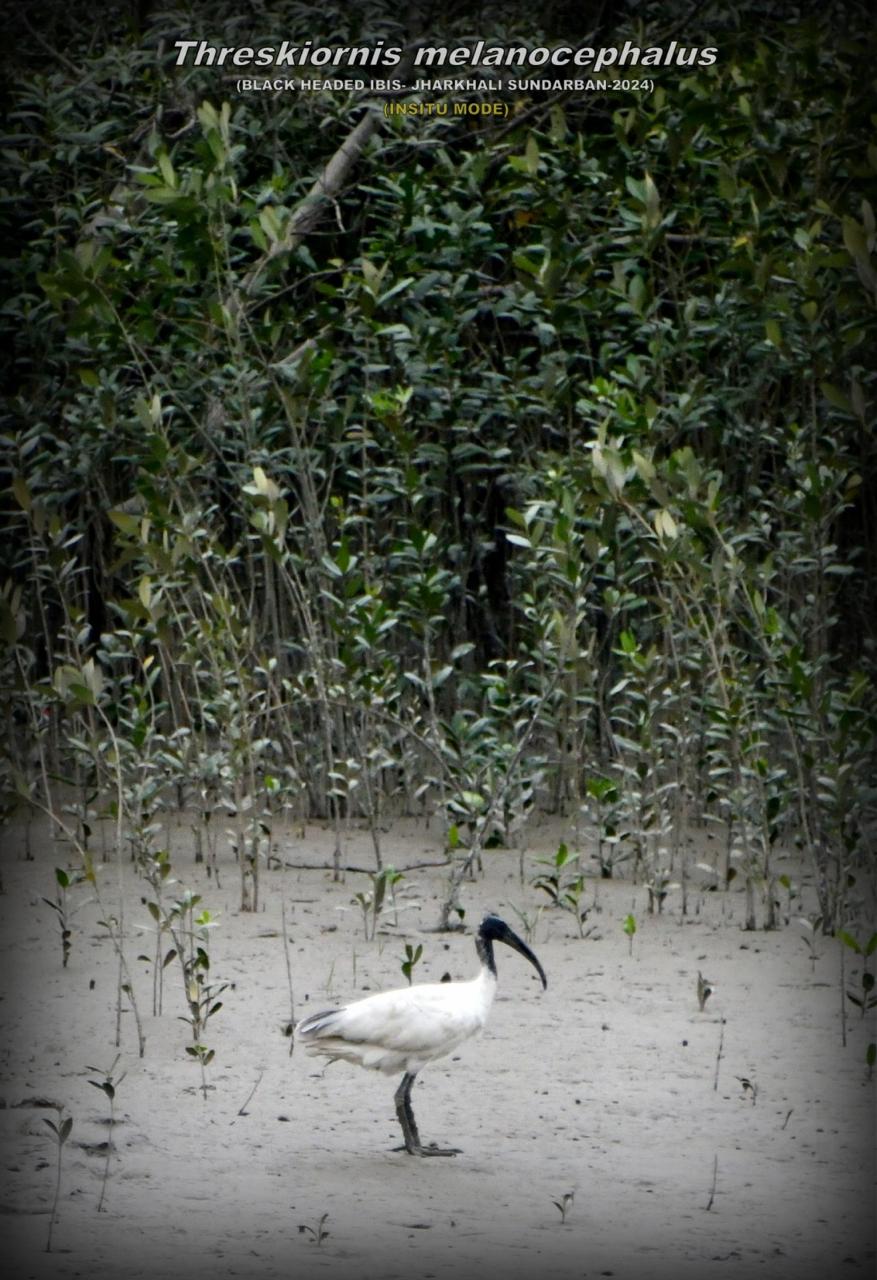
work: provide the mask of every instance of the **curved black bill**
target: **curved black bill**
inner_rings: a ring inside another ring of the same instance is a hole
[[[539,960],[529,946],[498,916],[488,915],[483,920],[479,931],[483,939],[491,941],[500,941],[516,950],[530,962],[538,973],[543,985],[543,989],[547,989],[547,978]]]

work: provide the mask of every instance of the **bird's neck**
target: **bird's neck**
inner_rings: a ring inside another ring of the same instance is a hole
[[[492,941],[483,937],[479,934],[476,939],[476,946],[478,955],[483,967],[492,978],[496,981],[497,973]]]

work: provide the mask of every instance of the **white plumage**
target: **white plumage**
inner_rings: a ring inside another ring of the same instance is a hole
[[[548,983],[541,965],[529,947],[499,918],[488,914],[481,923],[475,943],[482,966],[472,981],[423,984],[376,994],[340,1008],[314,1013],[297,1023],[296,1033],[309,1053],[347,1062],[389,1074],[403,1072],[403,1078],[394,1098],[408,1153],[426,1156],[456,1154],[456,1150],[422,1146],[414,1119],[410,1095],[415,1076],[429,1062],[454,1051],[460,1044],[483,1029],[495,996],[497,978],[492,943],[500,940],[523,954],[536,968],[545,987]]]
[[[496,988],[496,978],[483,968],[478,976],[470,982],[425,984],[376,994],[339,1009],[313,1015],[299,1023],[297,1029],[310,1053],[346,1061],[389,1074],[405,1071],[418,1072],[426,1063],[451,1052],[460,1044],[483,1028],[492,1004]]]

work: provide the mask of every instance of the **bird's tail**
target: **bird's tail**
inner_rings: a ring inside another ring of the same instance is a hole
[[[337,1030],[339,1017],[345,1010],[336,1008],[313,1013],[300,1021],[296,1026],[295,1030],[298,1035],[306,1037],[321,1037],[334,1034]]]

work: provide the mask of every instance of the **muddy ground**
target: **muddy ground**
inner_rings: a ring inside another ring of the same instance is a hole
[[[194,862],[189,829],[180,821],[172,832],[175,887],[196,889],[219,922],[209,937],[213,980],[232,983],[202,1039],[215,1051],[204,1100],[198,1066],[185,1052],[189,1034],[178,966],[165,971],[164,1016],[152,1017],[152,967],[135,958],[154,946],[153,925],[140,900],[145,885],[123,866],[129,961],[148,1043],[140,1060],[127,1001],[122,1023],[115,1124],[102,1212],[97,1212],[106,1168],[108,1097],[90,1083],[113,1065],[118,964],[93,901],[73,918],[69,965],[62,969],[59,923],[42,897],[54,897],[54,867],[67,865],[70,851],[32,827],[33,861],[24,860],[22,830],[5,832],[0,903],[2,967],[2,1252],[15,1278],[297,1277],[463,1280],[488,1274],[511,1280],[614,1276],[622,1280],[872,1277],[875,1265],[875,1081],[869,1080],[864,1055],[876,1028],[847,1001],[847,1046],[841,1046],[840,943],[819,937],[813,963],[798,916],[816,908],[807,872],[790,859],[779,866],[800,888],[784,929],[746,933],[742,892],[691,889],[685,918],[674,888],[661,915],[648,915],[646,889],[626,881],[588,880],[586,939],[563,910],[535,911],[544,896],[520,882],[518,851],[489,851],[483,878],[464,887],[466,934],[434,933],[446,872],[426,867],[405,874],[397,926],[390,913],[375,941],[366,941],[353,895],[369,884],[356,872],[337,885],[325,871],[297,869],[330,858],[331,834],[316,826],[288,833],[275,847],[284,867],[262,873],[263,909],[243,915],[234,860],[221,855],[219,884]],[[289,1044],[290,1003],[280,903],[284,906],[296,1015],[403,982],[404,942],[424,945],[414,981],[473,977],[478,967],[471,933],[484,909],[495,909],[522,933],[521,911],[534,923],[531,942],[550,978],[544,994],[532,968],[511,950],[498,948],[499,992],[485,1035],[422,1071],[413,1095],[423,1139],[463,1148],[454,1159],[418,1160],[398,1151],[393,1079],[340,1063],[327,1068]],[[398,868],[441,859],[437,833],[408,822],[384,835],[384,857]],[[57,1169],[55,1141],[44,1120],[57,1118],[71,1116],[51,1252],[45,1251]],[[568,831],[541,827],[527,837],[526,880]],[[352,865],[373,866],[369,838],[352,831],[343,856]],[[109,863],[99,874],[105,909],[118,911],[117,867]],[[700,970],[715,987],[702,1012],[695,991]],[[861,961],[846,952],[847,984],[855,991]],[[621,924],[629,912],[638,922],[632,945]],[[70,892],[74,904],[91,896],[85,885]]]

